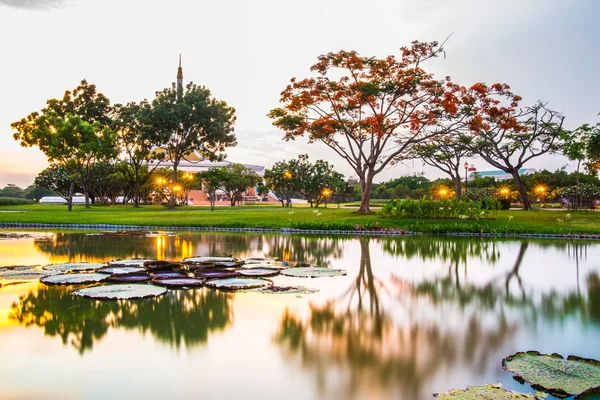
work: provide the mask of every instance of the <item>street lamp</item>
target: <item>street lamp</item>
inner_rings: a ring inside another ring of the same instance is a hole
[[[322,194],[325,198],[325,208],[327,208],[327,197],[333,192],[330,189],[326,188],[324,189],[323,190]]]
[[[464,163],[465,175],[465,196],[468,200],[468,171],[469,165],[467,161]]]

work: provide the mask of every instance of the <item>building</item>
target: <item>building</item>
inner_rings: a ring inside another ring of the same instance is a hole
[[[468,176],[470,180],[476,176],[483,177],[491,177],[498,181],[502,181],[510,179],[513,179],[513,176],[510,174],[500,170],[493,170],[489,171],[479,171],[471,172]],[[523,168],[518,170],[519,175],[530,175],[536,173],[536,169],[532,168]],[[471,168],[468,169],[471,171]]]

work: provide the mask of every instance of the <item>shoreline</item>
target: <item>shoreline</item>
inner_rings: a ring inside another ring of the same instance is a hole
[[[532,238],[587,240],[600,240],[600,234],[554,234],[532,233],[481,233],[459,232],[431,233],[389,229],[375,230],[327,230],[284,228],[249,228],[194,226],[159,226],[137,225],[97,224],[63,224],[29,223],[0,222],[0,229],[70,229],[116,231],[138,230],[155,231],[187,231],[222,232],[263,233],[324,235],[369,236],[379,237],[384,236],[421,236],[425,235],[436,236],[477,237],[508,238],[518,238],[523,239]]]

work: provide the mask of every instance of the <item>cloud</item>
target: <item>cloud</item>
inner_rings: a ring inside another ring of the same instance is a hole
[[[65,0],[0,0],[0,5],[4,5],[15,8],[32,10],[39,9],[48,9],[61,7],[65,4]]]

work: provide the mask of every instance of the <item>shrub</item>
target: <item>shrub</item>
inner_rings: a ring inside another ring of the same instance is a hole
[[[0,197],[0,206],[20,205],[27,204],[31,204],[34,203],[30,200],[21,198],[7,197]]]
[[[492,219],[496,217],[497,211],[501,206],[499,201],[494,198],[488,198],[485,202],[469,200],[458,200],[454,199],[437,201],[424,199],[420,200],[415,200],[407,199],[400,201],[396,199],[392,199],[385,204],[380,212],[380,216],[396,218],[435,219]]]

